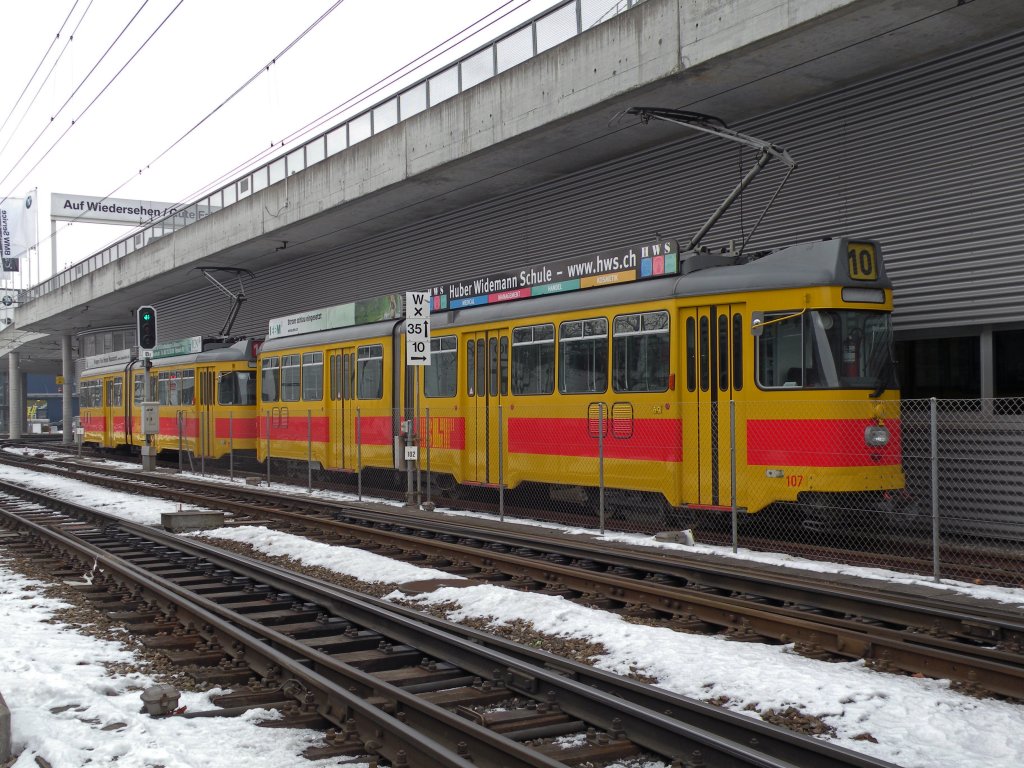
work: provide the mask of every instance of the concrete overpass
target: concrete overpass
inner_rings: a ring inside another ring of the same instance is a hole
[[[0,332],[0,357],[16,352],[21,370],[62,371],[62,349],[74,333],[131,323],[130,311],[142,303],[158,303],[207,287],[196,266],[238,266],[257,272],[326,252],[338,252],[348,245],[570,174],[602,162],[680,138],[679,128],[653,124],[642,129],[621,112],[633,105],[671,106],[708,113],[733,123],[997,37],[1024,26],[1024,3],[1014,0],[647,0],[631,9],[464,92],[221,209],[210,216],[107,263],[72,267],[53,289],[31,291],[16,308],[13,325]]]

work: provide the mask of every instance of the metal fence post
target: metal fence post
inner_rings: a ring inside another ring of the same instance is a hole
[[[362,482],[361,437],[361,408],[356,408],[356,434],[357,456],[357,483],[358,499],[362,501]]]
[[[940,580],[939,513],[939,464],[937,426],[937,400],[933,396],[930,401],[931,487],[932,519],[932,545],[933,567],[933,580],[937,582]]]
[[[199,433],[200,458],[201,468],[201,476],[205,477],[205,457],[208,439],[208,414],[202,413],[199,420]]]
[[[430,411],[427,407],[425,410],[425,425],[426,435],[425,440],[427,481],[426,501],[431,504],[431,432]]]
[[[307,411],[307,492],[312,493],[312,413],[311,409]]]
[[[730,399],[730,464],[731,498],[732,538],[732,552],[737,554],[738,546],[738,517],[737,494],[737,469],[736,446],[736,420],[735,401]]]
[[[233,481],[233,412],[228,412],[229,422],[229,444],[228,448],[229,464],[229,479]]]
[[[268,413],[266,419],[266,452],[267,474],[267,478],[268,488],[271,484],[271,438],[270,434],[271,420],[270,413]]]
[[[498,474],[499,496],[499,522],[504,522],[504,473],[503,444],[503,406],[498,405]]]
[[[179,458],[179,473],[183,471],[183,412],[179,411],[177,414],[177,424],[179,443],[178,460]]]
[[[604,443],[603,439],[604,427],[604,402],[599,403],[598,418],[598,456],[599,464],[598,469],[599,491],[599,525],[601,534],[605,534],[605,495],[604,472]]]

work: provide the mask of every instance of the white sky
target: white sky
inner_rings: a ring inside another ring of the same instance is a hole
[[[462,47],[422,66],[406,84],[421,78],[554,5],[557,0],[345,0],[324,21],[206,123],[156,163],[149,164],[266,65],[330,7],[336,0],[180,0],[69,0],[9,1],[0,8],[2,73],[0,77],[0,124],[11,115],[0,137],[0,197],[22,197],[29,189],[38,188],[40,238],[48,238],[51,192],[169,202],[192,198],[195,192],[477,21],[512,14],[481,31]],[[122,237],[127,228],[82,223],[63,225],[57,236],[59,270]],[[69,103],[68,99],[142,4],[146,7]],[[73,7],[71,18],[14,113],[15,102]],[[42,240],[40,266],[32,266],[32,283],[50,276],[50,241]],[[169,13],[171,17],[101,96],[96,96]],[[352,108],[345,116],[352,116],[397,91],[394,87]],[[53,66],[52,76],[38,87]]]
[[[448,588],[415,598],[420,602],[457,604],[450,618],[491,617],[494,624],[522,620],[549,634],[589,639],[604,644],[608,654],[594,660],[597,666],[618,674],[639,670],[672,691],[705,700],[725,695],[729,708],[783,709],[790,706],[818,716],[837,730],[837,743],[908,768],[990,768],[1024,765],[1024,707],[988,699],[976,699],[951,691],[947,682],[878,673],[858,662],[822,663],[793,654],[791,647],[729,642],[722,639],[630,624],[614,614],[583,607],[563,599],[484,585],[460,589]],[[69,629],[43,623],[56,606],[39,595],[40,587],[8,571],[0,555],[0,625],[6,629],[0,652],[0,689],[12,711],[15,747],[23,752],[14,768],[33,768],[36,754],[45,757],[56,768],[70,768],[116,756],[120,768],[142,768],[159,762],[169,768],[218,768],[246,764],[251,768],[331,765],[329,761],[309,764],[297,754],[317,737],[313,732],[262,731],[236,719],[154,720],[138,714],[142,678],[106,677],[98,664],[125,656],[114,644],[76,635]],[[207,536],[244,542],[268,554],[288,556],[366,581],[401,582],[431,578],[437,573],[359,550],[329,546],[256,526],[207,532]],[[0,476],[52,491],[141,523],[157,524],[161,512],[177,509],[175,503],[117,493],[69,479],[34,475],[18,469],[0,467]],[[840,572],[905,583],[932,584],[928,579],[748,552],[743,557],[815,571]],[[1024,606],[1024,591],[944,581],[941,588]],[[685,552],[681,545],[657,543],[648,537],[619,534],[605,537]],[[212,708],[206,695],[188,694],[182,700],[192,711]],[[699,551],[730,556],[727,550],[699,546]],[[79,705],[74,711],[50,712],[69,703]],[[120,730],[101,731],[106,724],[126,723]],[[869,732],[878,744],[853,738]],[[580,535],[598,535],[595,531],[572,530]],[[397,591],[388,598],[407,599]]]

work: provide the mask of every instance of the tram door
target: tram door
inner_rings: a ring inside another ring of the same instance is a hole
[[[466,455],[467,459],[466,476],[470,482],[497,484],[499,480],[499,407],[508,395],[509,339],[507,328],[489,330],[465,336],[467,366]],[[507,452],[508,435],[504,434],[502,451]]]
[[[104,421],[104,427],[103,446],[113,446],[126,442],[126,435],[124,409],[122,403],[123,377],[119,374],[105,380],[105,389],[103,405]]]
[[[193,395],[195,407],[190,410],[186,405],[183,409],[183,418],[186,425],[194,413],[198,419],[198,423],[193,433],[196,443],[196,455],[213,456],[216,436],[216,428],[215,407],[217,403],[216,394],[216,370],[211,367],[202,367],[195,370],[199,389]],[[183,389],[181,402],[187,403],[187,398]],[[187,387],[186,381],[182,381],[180,386]],[[186,436],[191,433],[186,431]]]
[[[706,508],[728,508],[732,505],[731,463],[730,402],[743,387],[743,334],[742,305],[717,305],[696,308],[685,313],[683,318],[687,389],[696,400],[695,405],[684,409],[684,496],[691,505]]]
[[[329,378],[329,437],[330,441],[329,460],[332,467],[351,470],[358,470],[356,424],[356,410],[357,404],[355,386],[356,362],[356,347],[343,347],[327,351]]]

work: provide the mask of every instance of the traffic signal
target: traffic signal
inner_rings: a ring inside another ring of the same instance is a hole
[[[156,346],[157,340],[157,334],[156,313],[154,308],[150,306],[138,307],[137,314],[137,343],[139,348],[143,350],[152,350]]]

